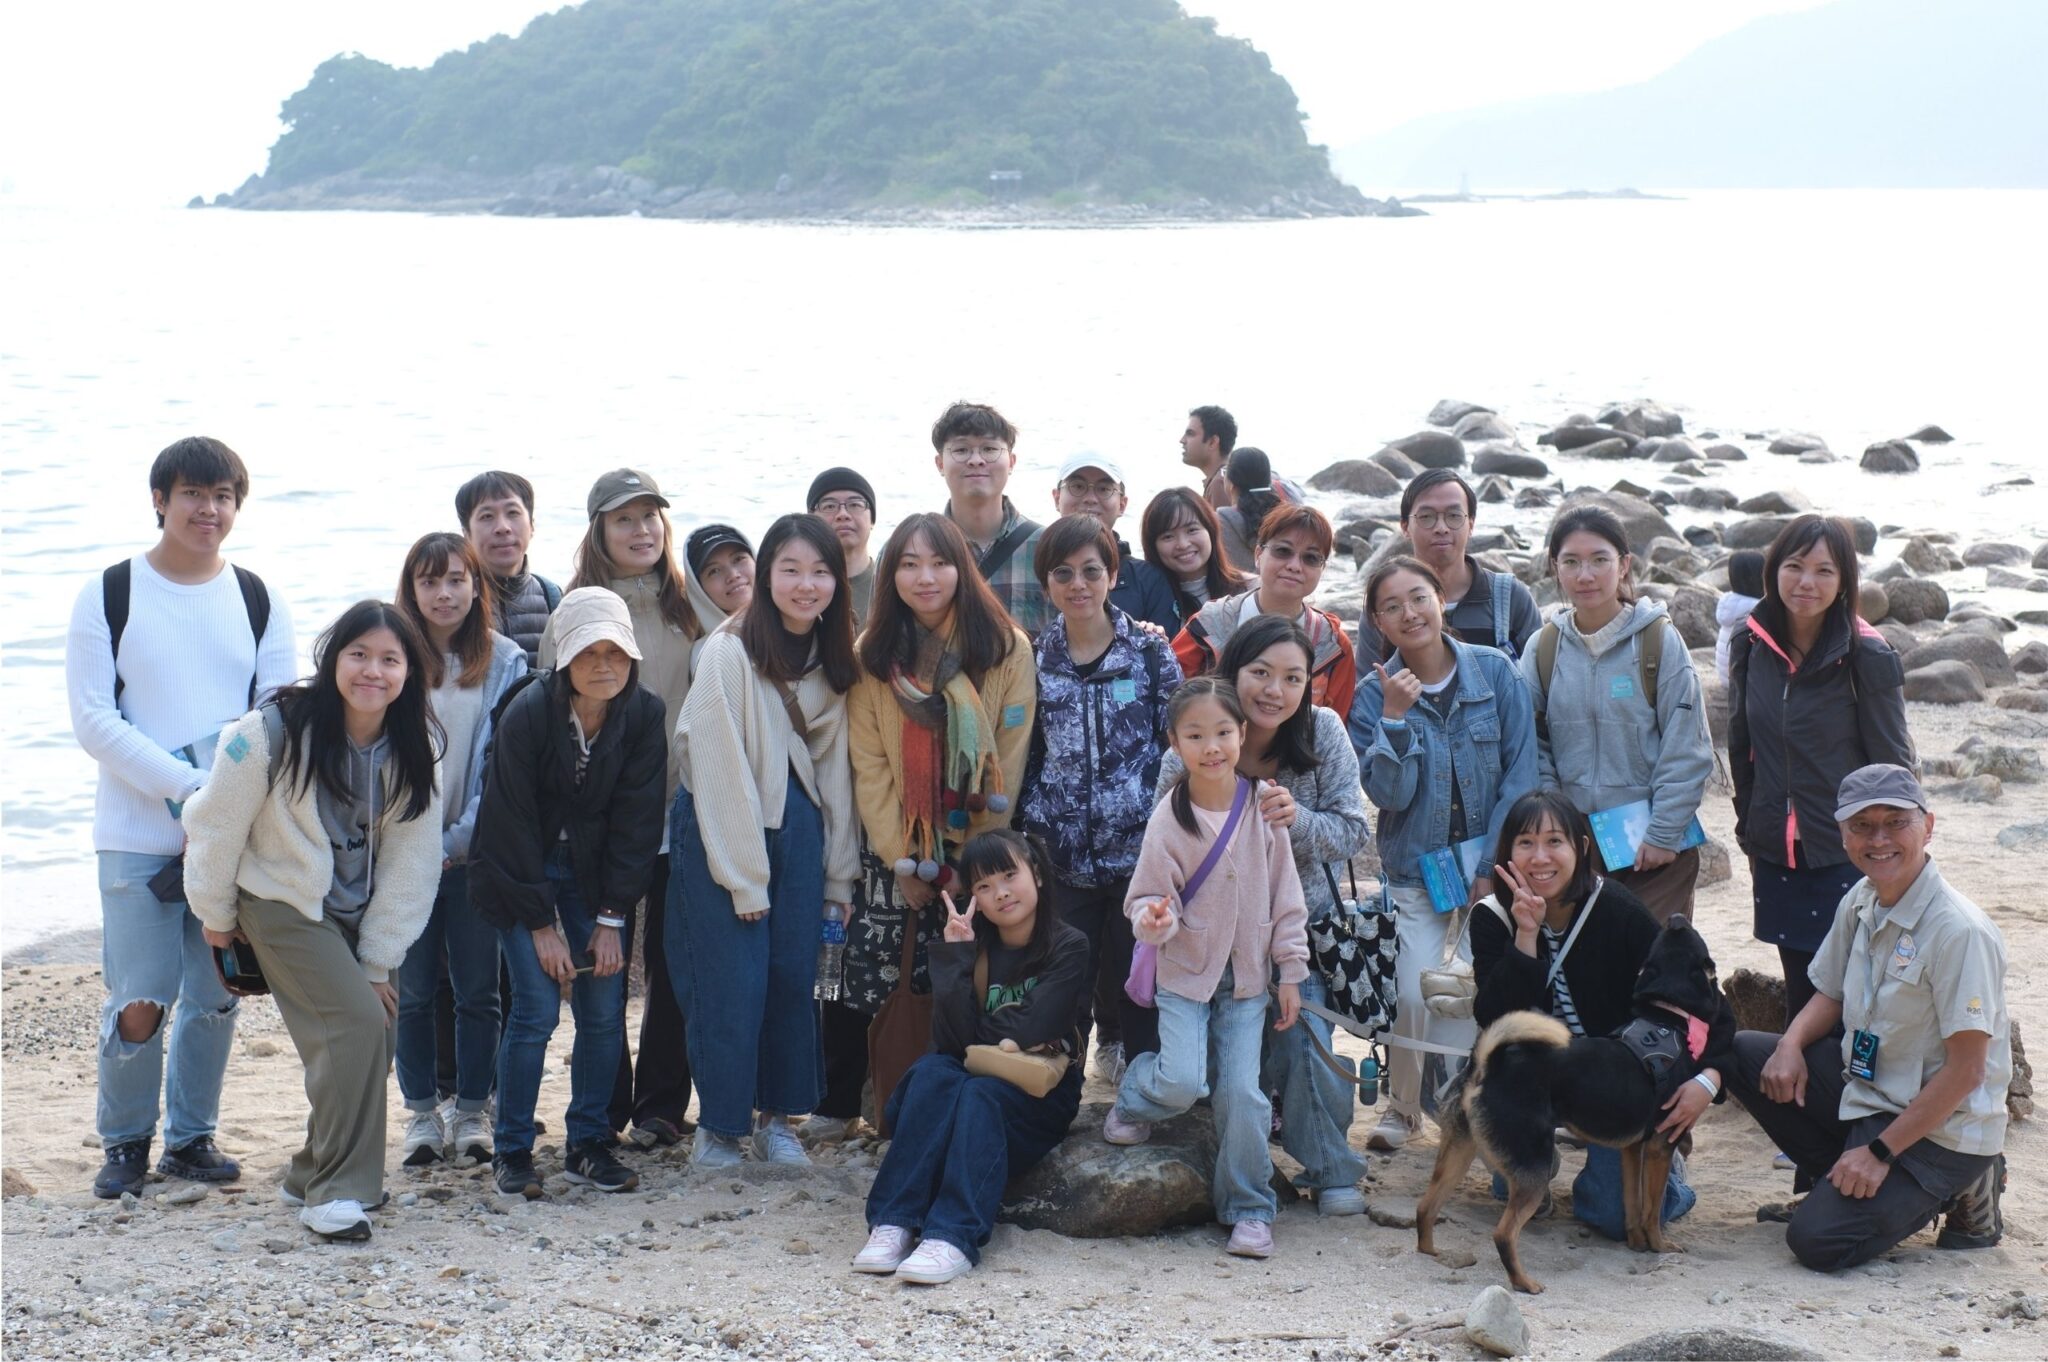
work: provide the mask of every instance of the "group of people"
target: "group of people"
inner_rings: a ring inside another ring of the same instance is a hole
[[[1191,411],[1181,446],[1205,487],[1162,490],[1141,513],[1137,551],[1116,532],[1129,496],[1116,460],[1080,453],[1060,466],[1043,525],[1008,496],[1018,431],[991,406],[954,403],[930,431],[945,506],[901,518],[877,550],[875,487],[854,468],[827,469],[756,544],[733,525],[700,523],[679,541],[656,478],[626,467],[597,478],[565,588],[531,570],[534,487],[514,472],[482,472],[456,492],[459,531],[426,533],[403,556],[393,599],[358,601],[321,634],[301,680],[286,607],[220,550],[250,489],[246,467],[221,441],[190,437],[163,450],[149,474],[161,538],[80,592],[66,655],[75,730],[102,768],[96,815],[108,993],[99,1052],[100,1196],[139,1188],[163,1111],[162,1174],[222,1182],[240,1171],[213,1141],[238,992],[268,988],[305,1063],[310,1119],[280,1192],[323,1237],[362,1240],[385,1193],[387,1074],[394,1061],[406,1113],[402,1162],[489,1158],[499,1193],[537,1199],[542,1063],[566,993],[574,1019],[562,1175],[608,1192],[636,1186],[630,1151],[690,1142],[693,1164],[795,1163],[873,1118],[889,1135],[855,1269],[941,1283],[978,1262],[1007,1182],[1065,1137],[1089,1062],[1117,1088],[1102,1136],[1128,1145],[1206,1097],[1218,1123],[1213,1202],[1236,1255],[1272,1253],[1274,1138],[1324,1216],[1365,1210],[1350,1130],[1361,1090],[1332,1063],[1310,925],[1362,910],[1391,915],[1400,947],[1385,1104],[1367,1146],[1393,1152],[1416,1136],[1485,1022],[1533,1007],[1590,1036],[1616,1025],[1655,925],[1691,910],[1701,841],[1695,815],[1716,762],[1692,655],[1661,603],[1635,595],[1636,563],[1622,525],[1598,505],[1567,506],[1545,544],[1563,605],[1545,622],[1527,585],[1467,552],[1479,501],[1454,470],[1420,473],[1400,500],[1407,547],[1372,563],[1357,631],[1311,603],[1335,546],[1332,527],[1215,406]],[[1756,936],[1779,947],[1789,987],[1784,1037],[1750,1035],[1674,1097],[1662,1134],[1676,1141],[1725,1090],[1754,1111],[1799,1171],[1792,1247],[1816,1266],[1860,1261],[1949,1209],[1944,1243],[1995,1242],[2006,1073],[2002,943],[1994,926],[1933,870],[1894,653],[1855,616],[1857,556],[1842,522],[1807,515],[1781,532],[1727,651],[1738,836],[1754,870]],[[1595,1149],[1574,1187],[1574,1213],[1620,1236],[1619,1162]],[[888,1055],[892,1002],[922,999],[932,1021],[905,1064]],[[625,1035],[625,976],[638,936],[647,992],[636,1044]],[[1474,989],[1462,1009],[1426,995],[1425,978],[1466,964]],[[1376,835],[1382,882],[1362,896],[1349,867]],[[1864,1054],[1839,1085],[1817,1069],[1827,1046]],[[1665,1213],[1693,1204],[1679,1163]]]

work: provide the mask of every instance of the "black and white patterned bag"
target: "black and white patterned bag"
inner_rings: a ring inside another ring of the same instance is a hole
[[[1368,906],[1340,894],[1333,870],[1324,865],[1336,907],[1332,913],[1307,925],[1311,961],[1326,984],[1329,1008],[1346,1019],[1348,1029],[1367,1038],[1392,1029],[1397,1011],[1396,963],[1399,950],[1395,917],[1376,899]]]

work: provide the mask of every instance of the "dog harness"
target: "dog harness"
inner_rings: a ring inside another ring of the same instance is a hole
[[[1704,1050],[1704,1034],[1695,1048],[1686,1030],[1639,1017],[1614,1034],[1614,1038],[1624,1043],[1643,1066],[1653,1082],[1659,1107],[1694,1073],[1699,1050]]]

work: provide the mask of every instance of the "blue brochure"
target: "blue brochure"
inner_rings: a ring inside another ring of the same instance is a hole
[[[1648,801],[1637,801],[1629,804],[1591,814],[1590,821],[1602,860],[1610,872],[1631,867],[1649,827],[1651,811]],[[1689,824],[1677,850],[1681,851],[1703,845],[1707,837],[1703,828],[1696,816]]]
[[[1470,886],[1477,876],[1486,851],[1488,839],[1482,835],[1450,847],[1437,849],[1423,854],[1420,863],[1421,873],[1433,907],[1439,914],[1455,911],[1470,903]]]

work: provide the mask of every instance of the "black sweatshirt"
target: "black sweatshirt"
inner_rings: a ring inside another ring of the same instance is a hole
[[[1090,946],[1084,933],[1063,922],[1055,927],[1048,958],[1032,975],[1017,977],[1023,951],[1006,948],[992,931],[978,935],[977,941],[957,943],[934,939],[929,944],[929,960],[933,989],[933,1051],[959,1057],[970,1044],[996,1044],[1008,1039],[1024,1050],[1064,1042],[1070,1050],[1081,1010],[1091,990],[1087,972]],[[976,956],[985,948],[989,954],[988,989],[998,1000],[995,1008],[973,994]]]

